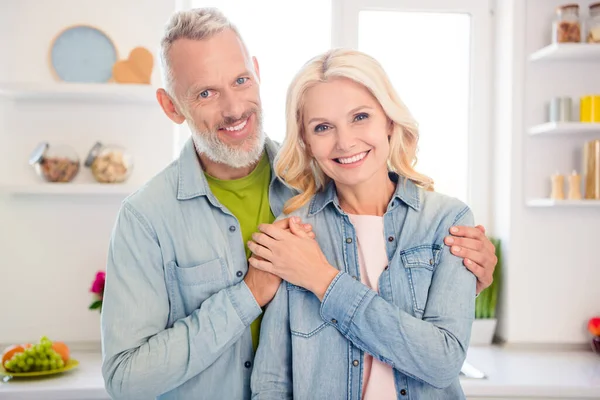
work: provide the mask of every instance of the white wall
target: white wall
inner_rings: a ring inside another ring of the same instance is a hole
[[[545,104],[553,96],[567,95],[577,99],[584,93],[600,93],[600,65],[572,62],[549,64],[533,64],[528,61],[529,54],[550,43],[550,27],[555,7],[565,3],[558,0],[498,0],[497,16],[497,47],[495,142],[495,233],[505,241],[505,277],[501,309],[500,336],[509,343],[546,343],[579,344],[587,341],[586,326],[587,319],[600,313],[600,258],[598,254],[598,241],[600,237],[600,208],[529,208],[524,202],[529,198],[548,197],[550,192],[550,176],[557,170],[566,175],[575,169],[581,173],[580,154],[584,141],[593,138],[589,136],[533,138],[526,135],[526,130],[529,126],[545,122]],[[586,13],[590,1],[578,1]]]
[[[109,235],[123,195],[18,195],[0,194],[0,344],[36,340],[42,335],[69,342],[99,341],[99,314],[86,309],[92,300],[89,288],[96,272],[105,267]],[[73,146],[82,159],[96,140],[123,145],[133,153],[135,165],[130,182],[136,184],[144,182],[172,160],[173,126],[154,101],[144,104],[83,101],[12,101],[0,98],[0,183],[34,183],[39,180],[26,162],[31,151],[42,139],[51,143],[65,142]],[[156,54],[162,27],[176,6],[174,0],[161,0],[150,3],[142,0],[119,1],[115,0],[94,1],[56,0],[49,2],[36,0],[2,1],[0,7],[0,82],[53,82],[48,62],[48,52],[51,41],[60,30],[73,24],[90,24],[103,29],[115,41],[121,57],[125,57],[133,47],[144,46]],[[91,181],[90,171],[84,167],[75,181]],[[156,55],[153,85],[160,85]]]

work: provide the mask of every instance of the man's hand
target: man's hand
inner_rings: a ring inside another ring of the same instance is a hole
[[[263,307],[271,301],[275,295],[281,282],[281,278],[270,273],[262,271],[250,265],[249,264],[247,273],[244,279],[246,284],[252,293],[259,305]]]
[[[485,235],[485,228],[479,224],[477,227],[457,226],[450,229],[451,236],[446,237],[444,241],[446,245],[451,246],[451,253],[464,259],[463,263],[477,278],[476,292],[478,294],[486,288],[490,286],[493,280],[493,274],[498,260],[495,254],[495,247]]]

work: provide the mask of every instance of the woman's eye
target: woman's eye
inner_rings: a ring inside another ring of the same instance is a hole
[[[314,131],[318,133],[321,132],[322,132],[328,129],[328,126],[324,124],[320,124],[316,126],[315,125]]]
[[[355,116],[355,121],[359,121],[370,118],[368,117],[370,116],[366,113],[360,113]]]

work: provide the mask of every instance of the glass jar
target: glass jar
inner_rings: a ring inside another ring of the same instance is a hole
[[[589,43],[600,43],[600,2],[598,3],[594,3],[589,5],[589,19],[587,25],[587,34],[586,41]]]
[[[90,168],[93,176],[99,183],[120,183],[126,181],[129,177],[132,171],[133,166],[132,157],[125,149],[117,145],[107,145],[97,142],[91,149],[85,162],[85,166]]]
[[[581,24],[579,16],[579,6],[576,4],[568,4],[558,7],[556,10],[556,16],[553,22],[553,43],[577,43],[581,42]]]
[[[71,182],[77,175],[80,169],[80,160],[75,150],[69,146],[62,144],[50,146],[48,142],[42,142],[35,148],[30,157],[29,164],[33,166],[37,174],[47,182],[60,183]]]

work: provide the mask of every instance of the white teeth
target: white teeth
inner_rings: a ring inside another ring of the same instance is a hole
[[[248,120],[247,119],[241,123],[237,125],[232,127],[228,127],[224,128],[225,130],[230,131],[238,131],[242,129],[246,126]]]
[[[357,162],[361,160],[366,156],[368,152],[363,152],[352,157],[346,158],[338,158],[338,161],[343,164],[348,164]]]

